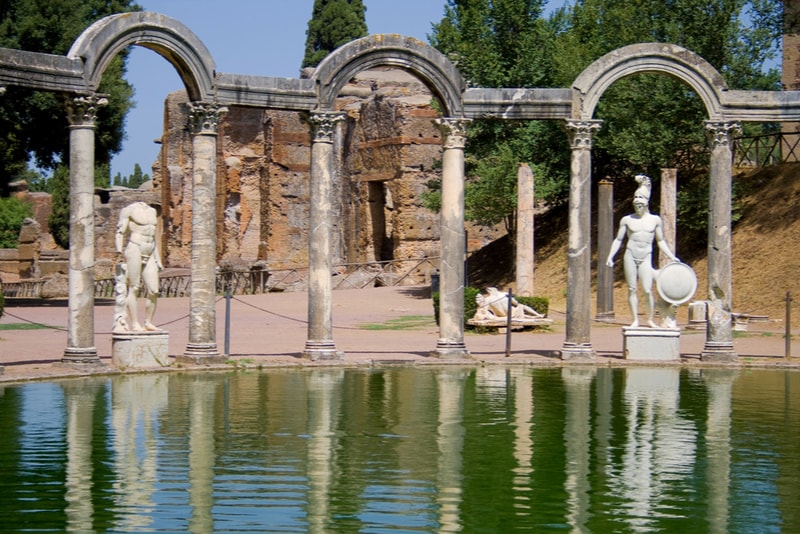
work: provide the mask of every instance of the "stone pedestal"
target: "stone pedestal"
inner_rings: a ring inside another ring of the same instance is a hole
[[[680,361],[680,352],[679,344],[680,336],[680,330],[674,329],[650,328],[644,327],[623,327],[623,351],[625,359],[637,361]]]
[[[112,364],[119,368],[133,368],[164,367],[169,366],[168,355],[168,331],[146,331],[144,332],[112,332]]]

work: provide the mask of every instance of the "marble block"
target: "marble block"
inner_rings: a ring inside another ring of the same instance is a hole
[[[676,329],[651,328],[646,327],[623,327],[623,351],[625,359],[641,361],[680,361],[680,330]]]
[[[133,368],[164,367],[169,365],[168,354],[168,333],[164,331],[147,331],[143,332],[112,332],[112,365],[121,368]]]

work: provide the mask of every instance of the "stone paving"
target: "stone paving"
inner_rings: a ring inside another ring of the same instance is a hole
[[[547,330],[513,332],[510,341],[511,354],[506,356],[506,335],[466,333],[465,341],[472,358],[446,361],[429,355],[436,346],[439,331],[433,320],[433,307],[427,287],[384,287],[359,290],[333,291],[333,335],[337,350],[345,352],[342,360],[313,362],[300,357],[307,337],[307,293],[277,293],[233,297],[230,302],[229,358],[227,363],[198,369],[227,369],[251,367],[345,365],[356,366],[401,364],[426,365],[577,365],[558,358],[564,341],[564,314],[552,309],[550,315],[554,322]],[[1,324],[36,322],[51,328],[31,330],[0,330],[0,363],[4,368],[0,382],[4,382],[120,372],[111,365],[111,330],[113,306],[111,301],[97,301],[95,308],[95,344],[103,366],[64,365],[60,361],[66,345],[67,301],[27,303],[8,299]],[[786,359],[782,323],[774,321],[750,326],[749,331],[734,338],[734,346],[740,358],[734,366],[787,366],[800,368],[800,347],[793,347],[792,357]],[[188,342],[189,298],[161,298],[155,318],[157,325],[169,332],[169,353],[171,357],[182,354]],[[589,365],[643,365],[623,359],[621,324],[593,323],[590,341],[599,356]],[[684,330],[680,339],[681,361],[659,365],[703,366],[699,356],[706,338],[703,331]],[[217,344],[221,353],[225,352],[225,298],[216,301]],[[173,364],[169,367],[125,371],[135,372],[191,369]],[[402,327],[414,317],[429,317],[414,328]],[[389,329],[394,322],[400,323],[399,329]]]

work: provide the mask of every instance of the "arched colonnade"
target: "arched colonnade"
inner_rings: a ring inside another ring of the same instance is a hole
[[[443,167],[441,229],[440,332],[433,354],[445,359],[469,356],[464,340],[463,314],[464,264],[464,150],[466,126],[471,119],[489,116],[516,120],[551,119],[564,121],[572,150],[570,174],[567,313],[562,359],[594,359],[590,336],[591,270],[591,139],[602,123],[592,117],[603,92],[617,80],[635,73],[654,72],[670,75],[683,81],[699,95],[709,113],[706,125],[711,145],[708,288],[729,307],[731,302],[731,139],[742,121],[800,121],[800,95],[796,92],[730,91],[719,73],[702,58],[687,50],[670,44],[646,43],[619,48],[594,62],[568,88],[540,89],[469,88],[454,65],[437,50],[416,39],[395,35],[373,35],[352,42],[331,53],[306,80],[217,73],[211,53],[192,31],[175,19],[147,11],[110,16],[95,22],[81,34],[65,57],[0,48],[0,88],[16,85],[66,94],[70,133],[70,182],[71,194],[68,340],[62,361],[69,363],[93,363],[99,360],[94,343],[94,236],[93,213],[94,131],[97,108],[105,103],[96,90],[107,64],[121,51],[136,44],[153,50],[172,63],[188,91],[193,160],[191,278],[189,342],[180,360],[190,363],[209,363],[224,359],[216,344],[215,289],[216,229],[215,210],[217,134],[221,116],[230,104],[309,112],[312,127],[310,171],[308,333],[303,355],[312,360],[341,358],[333,340],[331,264],[332,217],[331,190],[334,133],[343,115],[335,110],[335,100],[342,87],[357,73],[374,67],[389,66],[407,70],[424,82],[442,104]],[[730,329],[709,329],[704,353],[712,359],[735,358]]]

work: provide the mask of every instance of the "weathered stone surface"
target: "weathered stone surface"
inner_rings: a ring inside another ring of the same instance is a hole
[[[421,196],[428,181],[441,175],[436,165],[441,159],[442,136],[434,120],[437,114],[430,106],[432,93],[415,77],[400,70],[382,69],[360,73],[342,92],[336,106],[349,114],[339,128],[341,134],[334,143],[336,164],[332,176],[332,255],[334,264],[440,255],[439,215],[421,208]],[[308,266],[309,177],[311,153],[310,127],[303,113],[231,105],[221,122],[218,139],[216,216],[218,236],[217,263],[232,260],[248,263],[263,261],[270,269]],[[191,225],[191,139],[186,130],[185,108],[187,100],[184,92],[170,94],[165,105],[165,127],[159,159],[152,168],[156,195],[164,201],[166,266],[187,267],[190,261]],[[497,237],[502,232],[469,227],[470,247],[476,249]]]

